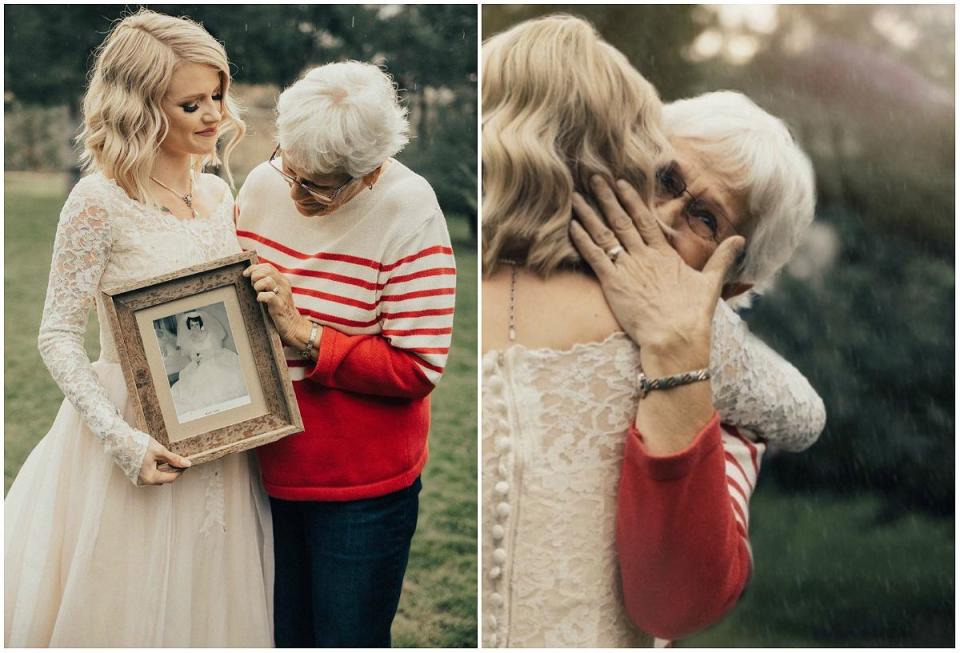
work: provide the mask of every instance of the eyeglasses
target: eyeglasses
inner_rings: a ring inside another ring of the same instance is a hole
[[[660,168],[656,174],[657,192],[661,197],[678,198],[685,194],[690,198],[683,207],[683,214],[691,230],[698,236],[704,239],[711,240],[717,244],[721,243],[719,222],[715,211],[711,209],[705,201],[695,196],[688,190],[687,185],[675,161],[667,166]],[[735,234],[740,234],[729,220],[720,216],[720,219],[727,223]]]
[[[279,166],[275,163],[280,151],[279,143],[269,159],[269,164],[290,184],[294,184],[310,195],[320,203],[327,205],[332,204],[345,188],[356,179],[352,177],[342,184],[334,188],[320,187],[312,183],[291,175],[287,173]]]

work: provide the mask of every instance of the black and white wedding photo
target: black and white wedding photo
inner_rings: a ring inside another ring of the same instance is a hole
[[[250,395],[245,383],[239,357],[223,301],[202,308],[179,313],[155,320],[154,325],[179,422],[184,423],[250,403]]]

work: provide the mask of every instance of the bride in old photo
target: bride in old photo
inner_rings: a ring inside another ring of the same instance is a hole
[[[170,388],[180,421],[184,422],[250,402],[248,392],[244,381],[238,354],[226,346],[227,331],[212,312],[204,310],[188,312],[178,317],[178,349],[190,362],[180,370],[178,379]]]

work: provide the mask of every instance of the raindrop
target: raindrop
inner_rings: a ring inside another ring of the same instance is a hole
[[[355,26],[355,16],[351,16],[351,28],[354,28]]]

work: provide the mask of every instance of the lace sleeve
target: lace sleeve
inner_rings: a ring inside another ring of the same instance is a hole
[[[800,451],[812,445],[819,436],[825,424],[826,416],[823,401],[799,371],[749,331],[745,323],[726,303],[721,301],[713,319],[713,337],[710,366],[714,404],[724,422],[750,430],[778,448],[790,451]]]
[[[47,292],[38,340],[39,351],[54,380],[91,430],[101,441],[105,449],[131,482],[136,483],[150,437],[126,423],[98,379],[83,346],[83,340],[88,314],[109,256],[111,245],[111,228],[107,213],[99,202],[78,186],[71,194],[62,210],[56,236]]]

